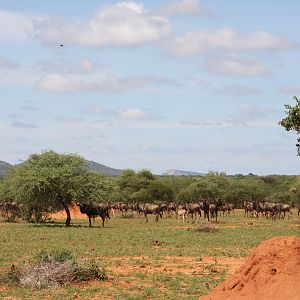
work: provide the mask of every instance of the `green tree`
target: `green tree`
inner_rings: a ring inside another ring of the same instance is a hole
[[[283,126],[287,131],[295,131],[299,136],[300,132],[300,101],[295,95],[293,98],[296,102],[296,103],[295,107],[289,104],[285,104],[285,108],[288,110],[284,113],[286,113],[287,117],[282,119],[283,120],[279,121],[279,125]],[[296,145],[297,147],[297,152],[299,156],[300,154],[300,139],[298,136]]]
[[[150,182],[147,186],[147,187],[141,189],[133,195],[133,198],[137,200],[147,201],[164,202],[170,202],[173,200],[174,196],[174,192],[171,186],[167,183],[163,182],[159,179],[155,179]]]
[[[151,182],[155,180],[155,179],[154,175],[149,171],[150,170],[144,169],[138,172],[133,171],[135,170],[128,169],[122,172],[122,174],[118,180],[119,191],[122,199],[123,199],[123,201],[129,202],[133,200],[136,200],[137,195],[138,195],[140,190],[145,189]]]
[[[103,193],[105,193],[105,185],[102,180],[103,176],[93,173],[88,171],[86,164],[83,158],[77,155],[65,155],[56,153],[53,151],[46,151],[41,154],[32,154],[24,164],[13,167],[9,175],[12,189],[16,200],[28,208],[42,211],[51,207],[53,211],[64,209],[67,215],[66,222],[66,226],[70,226],[71,218],[69,207],[71,202],[75,200],[79,202],[86,201],[92,201]]]

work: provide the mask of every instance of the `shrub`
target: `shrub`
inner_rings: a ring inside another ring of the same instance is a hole
[[[104,268],[100,268],[93,262],[88,263],[80,262],[76,262],[76,261],[68,250],[58,250],[48,253],[44,250],[36,254],[35,259],[35,263],[22,268],[17,267],[13,265],[10,269],[0,277],[0,283],[15,284],[21,286],[40,289],[43,288],[55,288],[66,284],[70,284],[76,282],[81,282],[95,279],[100,280],[106,280],[107,276]]]

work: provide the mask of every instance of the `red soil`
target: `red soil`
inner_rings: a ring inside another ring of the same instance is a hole
[[[202,300],[259,300],[281,300],[285,299],[292,300],[300,300],[300,238],[296,237],[276,237],[269,240],[264,241],[254,250],[252,254],[240,268],[224,282],[215,288],[210,295],[199,298]]]
[[[85,219],[88,217],[84,214],[81,214],[79,208],[76,204],[73,204],[73,205],[69,207],[72,220],[73,219]],[[49,216],[53,219],[66,219],[66,214],[65,210],[61,210],[61,211],[52,214]]]

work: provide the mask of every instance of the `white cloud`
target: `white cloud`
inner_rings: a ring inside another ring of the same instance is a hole
[[[88,113],[119,119],[135,121],[154,121],[160,119],[160,117],[149,111],[146,111],[139,108],[130,108],[112,109],[108,109],[102,106],[96,105],[90,105],[85,111]],[[107,122],[107,119],[103,121]]]
[[[0,42],[25,42],[30,40],[30,34],[32,33],[34,20],[41,19],[41,17],[29,15],[13,12],[8,11],[0,10]]]
[[[108,74],[96,74],[90,78],[72,75],[67,76],[62,74],[56,73],[43,75],[37,83],[37,87],[42,90],[53,92],[63,92],[86,91],[120,92],[124,90],[140,88],[150,84],[170,84],[174,82],[171,79],[162,77],[141,75],[139,76],[121,76],[112,73]]]
[[[138,108],[124,108],[118,111],[118,113],[119,117],[128,120],[149,121],[158,119],[158,117],[153,115]]]
[[[227,75],[237,75],[250,76],[265,75],[269,72],[267,68],[260,62],[255,60],[237,58],[235,57],[230,57],[228,58],[223,58],[211,60],[206,63],[206,67],[210,70],[219,73]]]
[[[17,69],[19,67],[17,63],[6,57],[0,56],[0,69]]]
[[[207,14],[207,9],[203,7],[199,0],[175,0],[159,8],[158,12],[161,14],[166,15],[203,15]]]
[[[268,32],[259,30],[248,34],[237,32],[230,28],[216,28],[218,29],[204,30],[199,30],[188,32],[181,36],[170,39],[164,44],[169,53],[180,56],[198,55],[199,54],[218,50],[231,52],[236,51],[263,50],[275,50],[296,47],[297,45],[280,36],[275,36]]]
[[[112,46],[127,46],[138,45],[147,42],[156,41],[169,35],[171,31],[171,26],[169,20],[164,17],[152,14],[145,9],[143,5],[132,1],[128,1],[102,7],[87,21],[77,21],[56,17],[52,17],[44,21],[36,22],[35,27],[35,38],[48,45],[57,45],[62,43],[66,46],[70,44],[100,47],[109,45]]]

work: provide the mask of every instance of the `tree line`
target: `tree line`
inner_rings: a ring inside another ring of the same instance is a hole
[[[80,203],[114,203],[119,202],[130,203],[143,202],[162,203],[175,202],[179,203],[188,202],[198,202],[201,198],[210,201],[220,197],[224,202],[232,203],[237,207],[242,207],[244,201],[264,199],[268,201],[288,203],[293,206],[300,201],[300,177],[283,175],[258,176],[253,174],[229,176],[222,172],[210,172],[205,176],[194,177],[178,176],[156,176],[146,169],[135,171],[130,169],[126,170],[118,177],[111,177],[89,171],[84,158],[75,154],[60,154],[53,151],[46,151],[40,154],[32,154],[26,162],[11,169],[8,175],[0,178],[0,202],[16,202],[22,204],[28,220],[40,220],[44,213],[54,212],[64,209],[67,215],[66,225],[70,225],[70,206],[73,200]]]

